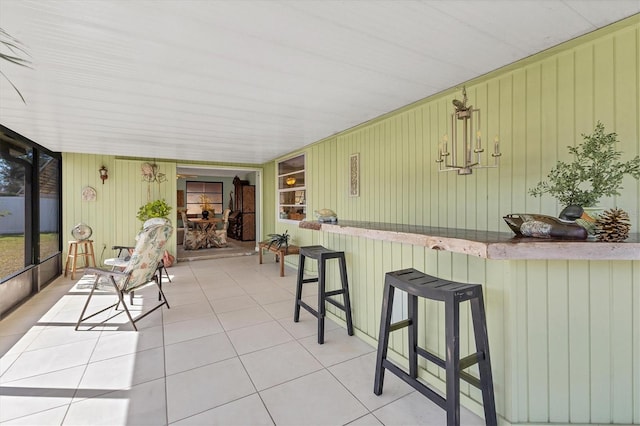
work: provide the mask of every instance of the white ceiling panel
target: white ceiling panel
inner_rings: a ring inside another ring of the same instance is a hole
[[[26,99],[25,105],[7,81],[0,76],[0,124],[56,151],[227,162],[262,163],[350,127],[626,17],[640,13],[640,0],[562,0],[306,1],[104,0],[80,1],[0,0],[0,27],[25,44],[34,65],[30,70],[0,61],[0,70],[18,87]]]

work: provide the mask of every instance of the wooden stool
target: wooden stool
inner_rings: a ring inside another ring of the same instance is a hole
[[[93,240],[77,240],[77,241],[68,241],[68,253],[65,264],[64,276],[66,277],[70,262],[71,260],[71,279],[74,279],[74,275],[77,267],[77,258],[79,257],[83,258],[83,266],[85,267],[90,266],[96,267],[93,244]],[[78,246],[81,246],[81,250],[78,252]],[[89,261],[93,262],[92,266]]]
[[[318,344],[324,344],[324,322],[326,310],[325,302],[328,302],[345,312],[348,335],[352,336],[354,333],[353,329],[347,277],[346,264],[344,252],[330,250],[322,246],[318,245],[314,246],[300,247],[300,253],[296,294],[296,301],[294,313],[294,322],[299,322],[300,307],[302,307],[316,317],[318,321]],[[326,291],[325,285],[326,271],[326,261],[332,259],[338,259],[339,261],[342,288],[338,290]],[[318,282],[318,310],[312,308],[302,300],[302,287],[304,283]],[[316,259],[318,263],[318,277],[314,278],[303,279],[305,259],[307,257]],[[342,304],[330,297],[342,294],[344,303]]]
[[[481,285],[459,283],[436,278],[411,268],[386,273],[375,373],[374,392],[377,396],[382,393],[385,369],[396,375],[442,408],[447,411],[447,426],[458,426],[460,422],[460,378],[483,391],[482,392],[486,425],[496,426],[497,422],[484,305]],[[423,348],[417,346],[418,326],[418,297],[445,302],[445,325],[446,361]],[[417,354],[446,370],[446,398],[442,397],[417,379]],[[476,347],[476,352],[460,360],[459,313],[460,302],[470,301]],[[409,374],[386,358],[390,332],[408,326],[408,344]],[[391,320],[395,288],[408,292],[408,319],[392,324]],[[478,363],[480,380],[462,370]]]

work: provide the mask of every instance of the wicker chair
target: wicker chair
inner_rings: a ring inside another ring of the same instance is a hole
[[[227,232],[229,224],[229,216],[231,212],[231,210],[229,209],[225,209],[223,213],[223,227],[220,229],[215,231],[216,236],[225,246],[227,243]]]
[[[184,228],[184,233],[183,246],[184,250],[193,250],[201,248],[206,247],[206,243],[207,237],[206,233],[198,229],[192,224],[190,224],[187,218],[186,212],[182,211],[181,214],[182,219]]]

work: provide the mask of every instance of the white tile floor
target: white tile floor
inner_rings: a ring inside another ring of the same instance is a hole
[[[60,278],[0,322],[0,424],[47,425],[71,424],[98,425],[150,424],[213,425],[445,425],[445,413],[392,374],[386,374],[384,393],[378,397],[372,393],[375,349],[356,337],[349,337],[342,327],[328,319],[324,346],[316,343],[316,320],[303,310],[299,324],[292,321],[296,272],[287,269],[287,277],[280,278],[277,264],[267,256],[265,264],[259,265],[256,256],[239,257],[180,263],[169,269],[174,281],[164,286],[171,308],[155,311],[139,322],[139,332],[134,332],[123,315],[108,311],[98,317],[103,324],[75,331],[74,327],[87,293],[68,278]],[[137,292],[133,309],[138,312],[157,301],[155,288]],[[463,408],[462,417],[464,425],[485,424],[481,419]],[[94,297],[93,307],[107,306],[115,299],[113,293]]]

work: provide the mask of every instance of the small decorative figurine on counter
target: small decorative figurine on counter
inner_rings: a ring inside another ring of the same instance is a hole
[[[587,239],[588,234],[586,229],[575,222],[575,220],[564,220],[550,216],[538,214],[510,214],[503,217],[505,221],[517,236],[543,238],[571,239],[576,240],[583,240]]]
[[[319,210],[315,210],[314,213],[316,215],[318,222],[323,222],[321,223],[329,222],[334,223],[338,221],[337,216],[337,214],[333,211],[329,209],[323,209]]]

